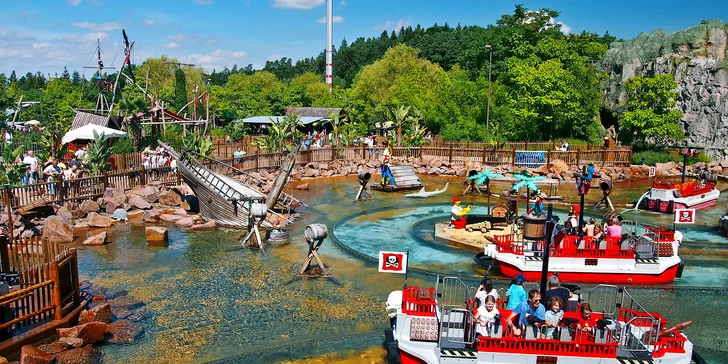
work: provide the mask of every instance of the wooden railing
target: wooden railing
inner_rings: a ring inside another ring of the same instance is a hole
[[[6,337],[21,333],[42,323],[61,319],[79,306],[81,302],[78,278],[77,258],[75,249],[70,249],[58,243],[52,243],[40,237],[23,238],[10,240],[5,236],[0,236],[0,268],[4,282],[8,283],[9,290],[0,296],[0,311],[3,315],[0,325],[0,332]]]

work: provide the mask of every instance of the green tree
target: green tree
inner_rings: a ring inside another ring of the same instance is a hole
[[[642,149],[651,145],[662,148],[672,141],[680,141],[686,137],[680,123],[682,112],[676,109],[676,100],[678,96],[677,87],[672,74],[663,74],[652,77],[635,76],[629,79],[625,86],[627,97],[626,101],[627,111],[622,113],[619,126],[621,139],[623,143],[635,146]]]
[[[90,175],[98,175],[110,169],[110,165],[108,161],[112,153],[109,143],[105,140],[104,133],[98,134],[94,129],[93,133],[94,137],[94,141],[88,149],[88,170]]]
[[[187,104],[186,79],[184,71],[179,68],[175,71],[175,84],[174,103],[175,113],[179,109],[183,114],[185,110],[180,110]]]
[[[127,127],[127,130],[131,132],[132,137],[134,144],[134,150],[139,153],[142,136],[142,128],[141,121],[149,112],[150,106],[145,97],[137,94],[136,96],[126,97],[119,102],[119,111],[124,117],[124,121]]]

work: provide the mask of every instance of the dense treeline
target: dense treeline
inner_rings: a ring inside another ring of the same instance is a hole
[[[598,116],[603,102],[599,86],[605,76],[596,65],[614,39],[606,33],[603,37],[589,32],[565,35],[555,21],[559,12],[547,9],[529,11],[518,4],[512,14],[502,16],[495,24],[487,27],[436,25],[429,28],[409,27],[374,38],[360,38],[351,43],[344,40],[334,53],[334,89],[332,94],[324,81],[324,54],[294,62],[288,58],[268,62],[262,70],[254,70],[252,66],[227,68],[205,75],[200,68],[180,66],[167,57],[147,60],[133,69],[138,82],[175,112],[195,96],[209,89],[211,107],[218,122],[224,125],[241,118],[257,115],[283,115],[287,106],[342,107],[347,110],[348,120],[364,131],[373,127],[374,123],[393,119],[394,106],[407,106],[420,113],[423,126],[452,140],[485,140],[487,119],[490,140],[541,140],[568,138],[596,141],[605,133]],[[24,94],[25,100],[43,100],[42,108],[28,110],[36,115],[23,115],[24,120],[56,118],[67,125],[72,117],[71,108],[92,107],[97,93],[96,82],[65,71],[60,77],[48,78],[39,73],[4,77],[1,106],[7,106]],[[122,84],[117,100],[139,97],[138,90]],[[104,75],[102,79],[111,80],[116,75]],[[192,113],[189,107],[181,112]]]

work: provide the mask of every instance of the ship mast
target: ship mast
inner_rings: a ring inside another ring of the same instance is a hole
[[[102,73],[104,69],[116,69],[113,67],[105,67],[101,56],[100,41],[97,37],[97,46],[95,52],[97,55],[97,66],[85,66],[82,68],[92,69],[96,69],[97,71],[94,78],[95,83],[99,90],[95,107],[94,113],[100,115],[110,112],[110,105],[104,93],[109,91],[110,83],[102,79]]]

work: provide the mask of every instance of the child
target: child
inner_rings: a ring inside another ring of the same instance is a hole
[[[551,309],[545,313],[545,322],[546,330],[543,338],[553,339],[555,330],[558,326],[562,318],[563,318],[564,312],[561,308],[563,305],[563,300],[557,296],[553,296],[549,302]]]
[[[478,335],[485,336],[489,336],[489,332],[490,328],[495,321],[495,317],[500,313],[496,307],[496,300],[494,296],[489,295],[485,297],[485,304],[479,307],[475,316],[476,322],[477,320],[476,333]]]
[[[584,226],[583,230],[586,234],[588,236],[593,237],[595,232],[596,220],[593,217],[589,219],[589,223],[585,226]]]

